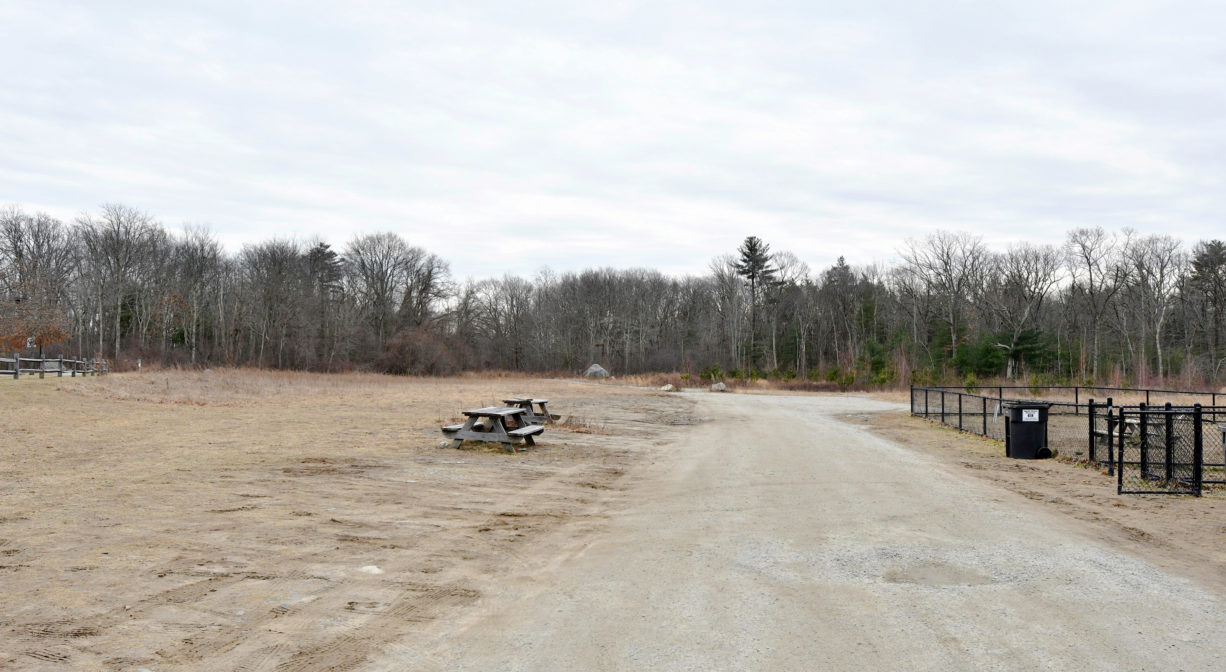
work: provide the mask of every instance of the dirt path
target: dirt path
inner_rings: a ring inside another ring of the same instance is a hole
[[[484,587],[478,604],[449,623],[437,623],[391,645],[361,667],[372,670],[731,670],[898,669],[921,670],[1064,669],[1222,669],[1226,615],[1221,598],[1204,588],[1094,540],[1090,523],[1053,512],[1040,502],[958,473],[936,459],[868,434],[864,429],[835,419],[838,414],[888,407],[865,399],[696,394],[699,415],[722,419],[691,427],[653,463],[640,466],[624,491],[610,495],[609,518],[589,546],[542,539],[542,547],[523,549],[526,567],[508,566],[504,578]],[[553,558],[549,564],[526,562],[537,554]]]

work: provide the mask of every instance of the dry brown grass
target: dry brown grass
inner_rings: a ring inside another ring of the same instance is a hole
[[[580,434],[587,434],[608,435],[612,434],[606,423],[592,420],[586,417],[575,415],[569,415],[564,417],[561,421],[550,426],[563,431]]]
[[[686,387],[701,387],[704,382],[694,377],[683,378],[683,374],[678,372],[664,373],[656,373],[633,374],[617,376],[613,379],[603,379],[599,381],[605,384],[652,388],[659,388],[670,383],[679,389]]]
[[[832,382],[800,379],[769,379],[763,378],[752,380],[728,379],[723,381],[729,391],[738,392],[838,393],[843,392],[859,392],[859,388],[844,388]],[[615,379],[599,381],[611,385],[625,385],[658,389],[670,383],[678,389],[689,388],[707,389],[712,382],[687,374],[673,372],[671,373],[656,373],[634,374],[616,377]]]
[[[906,404],[910,404],[910,390],[889,390],[887,391],[879,391],[868,393],[869,397],[878,400]]]
[[[599,515],[601,498],[635,465],[637,443],[670,429],[665,414],[685,414],[691,402],[682,396],[523,377],[406,378],[366,374],[332,375],[218,369],[120,374],[90,379],[0,380],[0,407],[5,408],[5,436],[0,446],[0,668],[35,669],[53,659],[64,669],[271,669],[295,659],[304,670],[317,658],[361,661],[378,642],[410,635],[478,598],[487,583],[505,575],[521,544],[581,544]],[[494,405],[511,396],[550,397],[552,407],[581,425],[606,428],[606,435],[547,428],[535,447],[519,453],[467,442],[461,451],[447,449],[440,428],[469,408]],[[357,621],[350,607],[358,600],[372,606]],[[379,577],[361,572],[367,565],[382,568]]]

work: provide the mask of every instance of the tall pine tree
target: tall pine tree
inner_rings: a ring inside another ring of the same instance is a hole
[[[776,280],[777,269],[772,264],[769,245],[765,243],[755,236],[748,236],[738,249],[739,259],[734,265],[737,274],[744,278],[750,286],[751,299],[750,303],[751,317],[749,364],[751,368],[756,365],[757,357],[756,339],[757,331],[757,309],[761,290]]]

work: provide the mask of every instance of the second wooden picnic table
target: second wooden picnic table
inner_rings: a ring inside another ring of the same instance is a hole
[[[501,400],[510,407],[523,408],[526,412],[525,417],[528,422],[532,424],[547,424],[560,418],[557,416],[551,415],[547,407],[549,400],[536,398],[524,397],[514,397]]]
[[[443,433],[453,440],[451,446],[458,449],[464,440],[499,442],[509,451],[513,451],[516,444],[522,443],[531,446],[535,445],[534,435],[544,432],[543,426],[530,424],[527,419],[525,409],[517,407],[487,407],[463,411],[467,419],[465,423],[441,427]]]

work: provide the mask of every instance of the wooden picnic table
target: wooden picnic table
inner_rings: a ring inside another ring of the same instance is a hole
[[[522,397],[514,397],[501,400],[510,407],[517,407],[526,410],[525,418],[531,424],[548,424],[560,417],[549,412],[547,406],[549,400],[536,398]]]
[[[544,426],[529,424],[525,416],[527,412],[521,407],[487,407],[478,409],[462,411],[467,418],[466,423],[443,426],[441,431],[452,440],[451,448],[459,448],[464,440],[499,442],[509,451],[514,452],[516,444],[535,445],[534,435],[544,432]]]
[[[1133,416],[1126,416],[1122,422],[1117,422],[1115,431],[1121,440],[1126,439],[1132,439],[1135,435],[1139,441],[1138,433],[1140,428],[1140,418]],[[1109,436],[1106,427],[1098,429],[1092,430],[1093,435],[1106,439],[1109,442],[1114,441],[1115,437]],[[1161,438],[1158,433],[1154,430],[1154,424],[1150,423],[1149,430],[1149,437]]]
[[[1156,441],[1160,444],[1164,444],[1166,439],[1165,429],[1165,425],[1158,421],[1151,420],[1146,425],[1146,433],[1152,447]],[[1123,423],[1121,429],[1124,438],[1131,438],[1135,437],[1137,441],[1141,440],[1140,434],[1141,418],[1133,416],[1127,416]]]

